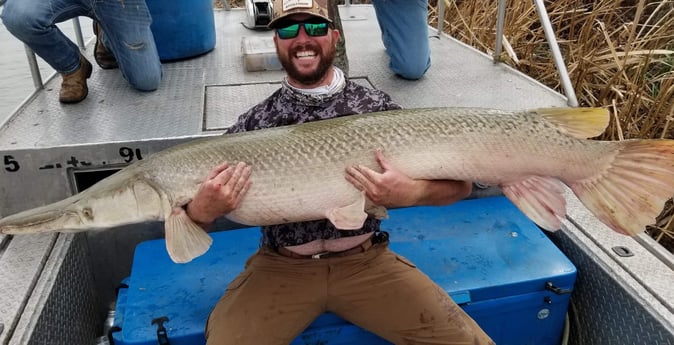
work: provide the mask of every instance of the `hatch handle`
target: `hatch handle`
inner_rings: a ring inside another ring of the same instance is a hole
[[[161,345],[170,345],[169,339],[168,338],[166,329],[163,324],[164,322],[168,322],[169,318],[165,316],[161,316],[163,317],[156,318],[151,321],[152,325],[156,324],[158,325],[157,332],[157,336],[158,344]]]
[[[552,282],[548,281],[545,285],[545,289],[553,292],[558,295],[567,294],[569,294],[573,291],[570,289],[563,289],[553,284]]]

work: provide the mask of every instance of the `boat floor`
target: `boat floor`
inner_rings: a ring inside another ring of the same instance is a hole
[[[160,88],[153,92],[141,92],[131,89],[118,70],[103,70],[96,66],[89,82],[89,95],[84,101],[73,105],[60,104],[58,100],[61,78],[57,76],[46,82],[44,90],[38,92],[0,127],[0,151],[46,147],[67,146],[193,136],[217,132],[229,126],[239,114],[266,97],[279,87],[284,71],[247,72],[244,67],[241,49],[243,37],[271,39],[273,32],[249,30],[241,24],[246,21],[246,13],[244,9],[215,10],[216,45],[213,50],[203,55],[181,61],[163,63],[164,75]],[[490,57],[445,35],[438,35],[435,29],[429,28],[432,57],[432,66],[424,77],[417,81],[404,80],[394,75],[388,68],[388,59],[380,37],[380,31],[372,5],[352,5],[339,8],[346,36],[351,78],[385,91],[404,107],[459,106],[516,109],[556,106],[565,106],[567,98],[503,64],[494,64]],[[84,53],[93,62],[93,42],[89,42]]]

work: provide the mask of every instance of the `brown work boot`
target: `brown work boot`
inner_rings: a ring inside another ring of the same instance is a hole
[[[101,25],[97,21],[93,21],[93,31],[97,37],[95,45],[94,54],[95,60],[100,67],[104,69],[113,69],[118,68],[118,64],[114,56],[104,45],[102,41],[103,32]]]
[[[86,79],[90,77],[92,73],[92,66],[88,60],[81,55],[80,56],[80,67],[76,70],[67,74],[62,74],[62,78],[63,80],[61,85],[59,101],[62,103],[76,103],[81,101],[87,97],[88,93],[88,89]]]

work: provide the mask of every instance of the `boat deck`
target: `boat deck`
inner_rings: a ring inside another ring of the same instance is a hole
[[[245,72],[241,47],[242,37],[265,37],[271,40],[273,32],[248,30],[242,24],[246,18],[244,9],[215,10],[216,45],[214,50],[196,58],[164,64],[164,80],[156,92],[140,92],[130,88],[118,70],[103,70],[96,66],[89,82],[89,96],[80,104],[66,105],[57,102],[61,78],[56,77],[46,83],[44,92],[39,93],[0,128],[0,150],[93,144],[118,141],[135,141],[148,139],[193,136],[223,129],[230,125],[238,115],[267,96],[279,86],[284,71]],[[351,5],[340,10],[346,35],[351,78],[356,78],[388,93],[404,107],[456,106],[519,109],[566,105],[566,98],[502,64],[494,64],[490,57],[444,35],[440,38],[435,29],[429,28],[431,39],[432,67],[420,81],[409,81],[396,77],[388,68],[388,58],[380,38],[380,32],[373,8],[368,5]],[[93,44],[89,42],[85,54],[93,64]]]

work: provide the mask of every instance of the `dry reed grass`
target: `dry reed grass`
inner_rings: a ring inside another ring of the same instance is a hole
[[[547,0],[546,6],[575,91],[581,106],[602,106],[611,110],[614,119],[601,139],[618,140],[629,138],[674,138],[674,0],[647,1],[643,0],[554,0]],[[533,1],[507,0],[504,40],[509,48],[499,59],[562,93],[558,75]],[[444,32],[488,54],[494,53],[497,10],[497,0],[429,0],[429,24],[437,26],[437,1],[445,1]],[[655,224],[647,228],[648,234],[674,253],[674,205],[669,202]],[[223,1],[229,1],[232,7],[244,7],[243,0],[214,0],[217,7],[223,8]],[[351,1],[365,4],[370,1]]]

